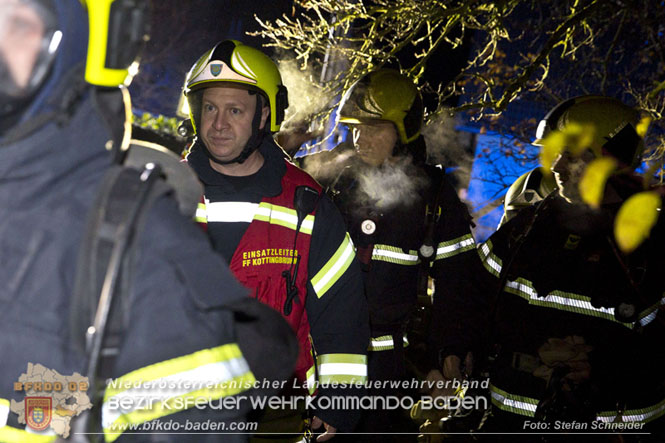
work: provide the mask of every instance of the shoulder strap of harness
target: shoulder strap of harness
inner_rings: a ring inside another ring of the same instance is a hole
[[[423,262],[429,263],[434,255],[435,248],[434,241],[434,233],[436,224],[439,222],[441,215],[441,208],[440,204],[444,183],[444,172],[442,171],[432,177],[434,193],[430,201],[426,203],[425,224],[425,236],[422,244],[419,249],[419,254]]]
[[[175,191],[181,212],[191,216],[195,213],[198,196],[202,194],[202,188],[190,168],[180,162],[178,156],[159,146],[138,141],[133,143],[124,158],[124,165],[113,166],[104,176],[93,206],[88,215],[86,229],[80,249],[70,316],[70,327],[71,341],[76,350],[90,354],[90,347],[85,338],[88,327],[93,325],[98,299],[107,284],[115,288],[120,285],[116,292],[122,295],[111,312],[107,330],[101,357],[111,355],[119,343],[120,335],[128,319],[125,296],[130,293],[132,277],[134,241],[141,229],[145,214],[158,197]],[[123,249],[117,263],[112,263],[113,251],[122,244]]]
[[[108,356],[118,344],[119,334],[127,320],[127,313],[124,307],[130,283],[133,258],[133,241],[137,236],[147,210],[158,196],[169,192],[168,186],[159,179],[159,167],[147,168],[143,171],[114,165],[105,175],[93,206],[88,214],[86,228],[79,252],[74,290],[70,314],[70,332],[72,345],[80,351],[90,355],[92,343],[86,342],[86,335],[90,326],[94,325],[100,294],[105,292],[122,294],[112,309],[114,315],[104,314],[113,318],[107,324],[106,331],[95,331],[106,336],[102,356]]]
[[[187,165],[181,164],[178,157],[157,145],[135,142],[123,157],[124,164],[112,166],[103,178],[92,208],[88,214],[84,236],[80,247],[69,321],[70,341],[73,347],[86,355],[88,364],[86,372],[91,388],[95,389],[94,379],[98,376],[102,380],[110,373],[125,329],[129,320],[129,296],[133,279],[136,240],[142,230],[146,215],[155,200],[161,196],[172,193],[176,185],[179,190],[175,192],[182,213],[194,216],[200,185]],[[80,418],[78,428],[84,432],[87,426],[87,418]]]
[[[129,316],[127,299],[132,281],[135,241],[141,229],[147,210],[156,199],[171,189],[160,179],[160,167],[151,163],[143,171],[114,165],[105,175],[93,206],[88,214],[86,228],[79,252],[74,291],[70,308],[70,342],[88,357],[85,377],[88,377],[93,403],[97,400],[96,379],[98,374],[102,380],[111,369]],[[86,432],[90,418],[87,413],[74,422],[77,432]]]

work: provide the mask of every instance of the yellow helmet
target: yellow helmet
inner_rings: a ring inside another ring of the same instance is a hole
[[[111,87],[129,83],[136,70],[130,69],[147,37],[148,2],[141,0],[80,0],[87,9],[90,29],[86,64],[85,78],[87,82],[95,85]]]
[[[288,94],[276,65],[270,58],[260,51],[235,40],[227,40],[219,43],[200,57],[187,74],[184,91],[189,103],[190,113],[195,131],[199,121],[197,113],[200,107],[192,92],[211,86],[217,83],[232,83],[244,85],[249,89],[262,93],[268,100],[270,108],[270,132],[278,132],[284,117],[285,110],[288,106]]]
[[[423,122],[424,110],[421,95],[415,84],[407,77],[392,69],[382,69],[373,72],[360,79],[346,92],[339,105],[339,122],[350,124],[360,124],[377,120],[391,121],[396,127],[401,143],[408,144],[415,140],[420,134]]]
[[[592,126],[595,130],[591,147],[597,155],[610,155],[626,165],[636,166],[640,159],[644,146],[642,138],[637,134],[636,128],[641,116],[640,111],[624,104],[619,100],[614,98],[596,95],[586,95],[567,100],[554,107],[540,122],[537,129],[534,145],[541,146],[545,137],[552,131],[564,129],[568,125],[572,123]]]
[[[85,79],[90,84],[106,87],[116,87],[129,81],[133,72],[130,68],[144,42],[148,12],[148,2],[141,0],[22,0],[8,3],[0,12],[0,39],[17,38],[23,19],[15,13],[25,8],[30,8],[42,25],[41,40],[31,69],[26,80],[17,85],[15,76],[8,71],[8,63],[5,56],[0,55],[0,115],[0,132],[8,123],[26,121],[56,109],[62,101],[78,97],[77,93],[68,93],[64,89],[84,87],[83,82],[62,82],[80,65],[85,62]],[[19,26],[10,26],[6,20],[13,22]]]
[[[514,216],[523,208],[533,205],[542,200],[556,189],[556,183],[552,174],[543,174],[541,168],[538,167],[523,174],[514,181],[507,191],[504,200],[504,213],[500,222],[499,227]]]

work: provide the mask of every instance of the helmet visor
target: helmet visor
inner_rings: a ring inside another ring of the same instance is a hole
[[[11,99],[19,99],[29,96],[40,87],[49,70],[63,34],[56,29],[56,22],[55,13],[51,6],[51,1],[37,0],[0,0],[0,94]]]

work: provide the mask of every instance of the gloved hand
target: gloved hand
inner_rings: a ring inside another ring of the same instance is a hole
[[[563,377],[574,384],[578,384],[589,379],[591,368],[588,353],[594,348],[584,342],[584,338],[579,336],[568,336],[563,339],[557,338],[550,338],[538,349],[538,354],[543,364],[533,371],[533,375],[537,377],[542,378],[549,383],[550,379],[555,368],[565,366],[568,368],[568,373]]]
[[[443,397],[442,401],[457,394],[457,389],[452,386],[454,380],[462,381],[468,377],[471,373],[473,362],[473,357],[471,353],[468,353],[465,359],[465,363],[463,366],[459,357],[455,355],[450,355],[444,359],[442,370],[434,369],[430,370],[426,377],[425,392],[431,396],[433,401],[437,403],[437,398]],[[425,427],[429,429],[433,426],[437,428],[435,432],[439,432],[438,425],[440,419],[449,416],[451,411],[440,407],[426,408],[422,407],[421,400],[413,406],[410,412],[411,419],[417,423],[422,423],[421,428]]]
[[[456,390],[452,385],[452,381],[457,380],[461,381],[466,379],[471,375],[473,368],[473,354],[469,352],[465,356],[464,365],[458,356],[454,355],[449,355],[444,359],[441,371],[434,369],[429,371],[426,377],[426,386],[434,386],[428,393],[434,398],[440,396],[448,397],[456,395]],[[436,382],[449,382],[447,387],[442,388],[436,387]]]
[[[418,443],[442,443],[446,435],[439,432],[441,432],[438,425],[438,421],[433,421],[427,420],[419,427],[419,431],[423,433],[423,434],[418,435],[417,440]]]
[[[314,415],[311,426],[313,430],[319,429],[322,425],[326,431],[320,435],[316,437],[316,442],[324,442],[329,440],[333,438],[336,434],[337,429],[334,426],[330,425]]]

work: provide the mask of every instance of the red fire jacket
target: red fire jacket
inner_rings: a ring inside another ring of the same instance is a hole
[[[255,216],[242,238],[230,262],[230,269],[243,285],[251,289],[256,298],[283,314],[286,297],[286,281],[282,274],[291,270],[291,262],[297,255],[299,258],[298,271],[295,284],[298,289],[298,294],[292,304],[292,312],[284,317],[296,334],[301,349],[296,366],[296,375],[302,382],[307,379],[306,373],[314,365],[309,337],[310,329],[305,308],[305,298],[307,293],[309,248],[316,209],[303,220],[298,233],[294,252],[294,241],[296,234],[297,216],[294,206],[294,194],[298,186],[307,185],[321,193],[321,188],[311,177],[287,162],[287,170],[282,179],[282,193],[274,197],[267,197],[262,200]]]

